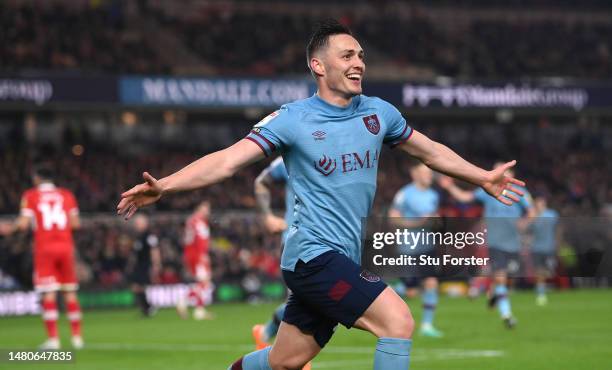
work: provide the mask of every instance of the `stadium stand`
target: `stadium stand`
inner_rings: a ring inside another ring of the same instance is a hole
[[[260,8],[248,2],[236,4],[181,4],[181,13],[167,9],[171,5],[141,2],[139,7],[110,2],[95,6],[67,7],[59,1],[47,6],[34,6],[32,2],[2,3],[2,21],[8,31],[2,34],[1,60],[4,72],[22,72],[26,70],[45,70],[78,72],[159,73],[194,71],[211,74],[261,76],[307,74],[303,44],[313,23],[324,15],[310,12],[307,7],[279,7],[273,12],[274,3],[264,3]],[[604,18],[581,16],[546,17],[545,9],[536,17],[521,9],[521,1],[510,3],[513,16],[507,17],[499,11],[486,18],[471,14],[452,20],[452,8],[434,8],[416,4],[409,8],[389,14],[395,3],[383,1],[381,14],[367,11],[369,2],[354,9],[347,6],[336,6],[334,14],[353,27],[355,33],[363,39],[368,53],[376,59],[375,75],[391,68],[397,78],[429,78],[439,75],[461,78],[496,79],[567,76],[594,79],[612,78],[612,23],[603,2],[593,1],[591,5],[604,7]],[[168,50],[168,42],[155,42],[162,37],[154,37],[156,30],[164,30],[165,38],[174,40],[173,50]],[[188,54],[191,58],[175,57]]]
[[[473,0],[412,3],[408,6],[392,1],[340,1],[329,7],[329,14],[315,11],[308,0],[283,1],[185,2],[50,1],[43,3],[23,0],[1,2],[0,69],[3,75],[58,74],[87,75],[196,73],[200,75],[256,77],[307,76],[303,45],[313,22],[327,15],[337,16],[362,38],[374,76],[404,80],[447,76],[467,80],[506,80],[559,76],[599,81],[612,78],[612,9],[608,1],[586,0],[573,13],[559,13],[558,9],[572,6],[570,1],[492,1]],[[137,120],[126,119],[120,112],[100,109],[60,112],[45,109],[3,112],[0,118],[0,216],[17,212],[22,191],[30,185],[29,171],[33,162],[43,157],[56,164],[59,184],[74,190],[84,215],[93,215],[77,235],[80,279],[85,286],[108,287],[123,283],[133,237],[126,226],[111,218],[120,192],[140,180],[137,174],[145,169],[158,176],[167,174],[201,155],[223,147],[244,136],[256,119],[246,121],[242,112],[217,119],[197,117],[191,112],[177,112],[185,116],[176,123],[164,123],[163,111],[136,112]],[[612,164],[606,159],[612,148],[610,119],[571,114],[558,116],[530,115],[502,125],[489,115],[452,117],[417,117],[410,123],[430,136],[449,145],[477,164],[489,167],[491,159],[518,159],[520,176],[526,180],[532,192],[551,195],[551,204],[564,215],[597,215],[612,206]],[[155,230],[160,233],[165,270],[159,281],[172,283],[181,277],[180,248],[182,217],[203,198],[212,199],[219,216],[212,227],[217,246],[212,252],[215,280],[240,280],[253,271],[264,276],[278,276],[278,238],[263,234],[256,215],[244,211],[254,208],[252,181],[264,163],[246,170],[222,184],[200,191],[165,199],[156,207]],[[1,276],[0,287],[31,284],[30,240],[26,234],[0,240],[0,269],[15,280]],[[373,214],[383,214],[397,189],[407,182],[409,169],[393,158],[404,155],[389,150],[383,156]],[[273,208],[282,209],[282,194],[274,188]],[[238,217],[227,210],[240,210]],[[456,207],[446,199],[445,207]]]

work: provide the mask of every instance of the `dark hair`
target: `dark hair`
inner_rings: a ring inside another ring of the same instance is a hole
[[[41,178],[41,179],[53,181],[55,178],[55,174],[53,170],[50,165],[44,164],[38,164],[33,167],[32,174]]]
[[[319,50],[326,47],[330,36],[341,34],[347,34],[352,36],[352,33],[349,28],[343,25],[336,20],[329,18],[318,23],[308,43],[306,52],[307,64],[310,70],[310,61],[312,56]]]

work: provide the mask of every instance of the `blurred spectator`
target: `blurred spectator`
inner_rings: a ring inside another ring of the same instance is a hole
[[[34,2],[3,2],[0,6],[0,21],[4,30],[0,34],[0,58],[3,72],[33,70],[81,71],[87,72],[150,73],[166,73],[170,71],[161,61],[154,50],[147,46],[145,33],[137,30],[137,26],[129,27],[130,23],[117,2],[111,2],[106,5],[81,7],[68,3],[50,2],[46,4]]]
[[[531,192],[550,194],[550,204],[564,216],[596,216],[604,213],[603,208],[612,202],[612,164],[607,159],[612,146],[612,127],[602,122],[584,119],[578,121],[559,119],[554,122],[541,118],[537,123],[519,122],[501,125],[486,120],[479,122],[459,118],[443,122],[428,119],[426,123],[415,123],[413,127],[447,144],[469,159],[487,168],[496,160],[518,159],[517,175],[526,181]],[[125,285],[125,270],[134,239],[124,222],[113,215],[119,192],[139,180],[136,174],[145,169],[161,176],[199,156],[190,152],[171,150],[157,144],[142,147],[142,155],[125,159],[120,149],[95,148],[93,144],[83,143],[89,149],[83,156],[75,156],[70,153],[58,154],[53,157],[59,165],[60,184],[75,189],[85,220],[83,229],[74,236],[79,253],[80,278],[84,286],[110,287]],[[240,282],[246,277],[279,278],[278,237],[265,234],[259,220],[252,212],[252,179],[266,163],[260,163],[252,168],[242,171],[234,178],[199,192],[168,197],[154,214],[152,229],[159,237],[164,270],[158,281],[175,282],[182,274],[180,242],[185,213],[204,198],[212,199],[218,213],[211,217],[213,240],[211,251],[214,280]],[[0,148],[0,199],[4,199],[2,213],[17,213],[20,191],[28,186],[29,155],[24,149]],[[407,154],[394,150],[385,150],[379,169],[378,191],[372,215],[383,215],[394,194],[409,178],[408,167],[404,165]],[[23,286],[31,285],[29,270],[31,259],[27,235],[16,235],[9,239],[0,239],[0,268]],[[446,214],[479,216],[478,207],[458,205],[446,199],[443,204]],[[276,209],[282,208],[283,195],[274,188],[273,203]],[[228,137],[229,142],[216,142],[221,147],[239,138]],[[250,125],[235,123],[246,131]],[[88,213],[102,211],[95,216],[89,218]]]
[[[180,72],[184,58],[174,58],[168,55],[190,55],[191,68],[205,66],[204,70],[215,75],[271,76],[299,74],[306,75],[305,45],[312,27],[321,17],[303,7],[278,7],[279,11],[271,12],[265,7],[239,6],[235,4],[181,3],[179,11],[171,12],[162,5],[134,7],[127,2],[104,2],[100,5],[77,6],[67,1],[50,3],[42,6],[35,2],[3,2],[0,6],[0,18],[5,32],[0,33],[0,62],[4,72],[39,70],[152,74]],[[595,79],[612,79],[612,23],[590,21],[586,18],[570,19],[574,12],[592,8],[610,12],[611,8],[607,2],[594,0],[572,6],[570,1],[559,2],[549,1],[526,2],[516,0],[511,2],[462,1],[441,3],[436,5],[455,7],[468,15],[455,22],[439,22],[434,7],[430,2],[416,3],[406,11],[393,11],[398,5],[394,1],[362,3],[359,11],[345,2],[333,14],[351,27],[366,49],[366,55],[376,55],[376,65],[392,65],[409,74],[395,78],[445,76],[476,79],[511,79],[525,77],[565,76]],[[469,10],[495,8],[512,9],[514,16],[502,19],[470,16]],[[566,11],[568,18],[530,17],[530,10],[536,8],[546,11],[547,7],[555,12]],[[161,33],[169,39],[161,42]],[[169,43],[176,50],[168,50]]]

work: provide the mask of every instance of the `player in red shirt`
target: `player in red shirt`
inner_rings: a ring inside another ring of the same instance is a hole
[[[41,349],[60,349],[60,344],[57,325],[58,316],[57,299],[57,291],[62,289],[67,309],[67,315],[71,325],[73,347],[79,349],[83,347],[83,340],[81,334],[81,312],[77,296],[78,283],[75,271],[74,245],[71,231],[80,227],[80,222],[78,206],[74,196],[70,191],[57,187],[53,183],[53,173],[48,167],[38,167],[33,172],[32,180],[35,187],[28,190],[22,195],[20,215],[13,224],[4,224],[1,232],[6,235],[19,231],[26,231],[31,227],[34,235],[34,271],[33,280],[35,289],[42,294],[42,314],[47,332],[48,339],[41,345]]]
[[[211,290],[211,266],[208,253],[209,245],[210,231],[208,221],[210,214],[210,201],[203,201],[198,206],[186,222],[184,234],[184,254],[183,259],[186,269],[195,281],[190,288],[187,297],[180,299],[177,305],[177,311],[181,317],[186,318],[188,314],[187,311],[188,302],[192,302],[195,307],[193,314],[196,320],[209,319],[213,317],[205,308],[205,295]]]

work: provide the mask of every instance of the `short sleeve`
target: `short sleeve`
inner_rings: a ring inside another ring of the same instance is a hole
[[[35,211],[34,211],[32,202],[30,198],[29,193],[27,193],[22,196],[20,204],[20,214],[23,216],[30,217],[34,217],[35,215]]]
[[[481,203],[485,203],[487,200],[489,196],[490,198],[489,194],[484,191],[485,190],[479,187],[473,192],[475,200],[481,202]]]
[[[246,139],[252,141],[260,147],[267,157],[276,151],[283,151],[288,147],[292,145],[294,132],[293,127],[297,117],[295,113],[285,105],[278,110],[270,114],[257,123],[246,137]]]
[[[278,157],[270,164],[268,168],[269,174],[274,181],[281,182],[286,182],[288,178],[288,173],[284,164],[282,157]]]
[[[408,124],[400,112],[393,105],[381,100],[381,105],[380,110],[387,128],[383,142],[387,145],[392,148],[408,140],[413,133],[413,129]]]

